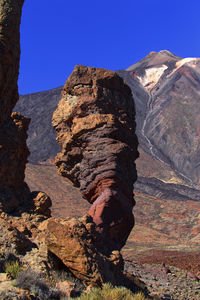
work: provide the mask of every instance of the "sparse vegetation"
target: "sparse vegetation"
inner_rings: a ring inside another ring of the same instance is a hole
[[[11,279],[16,279],[16,278],[21,270],[21,266],[19,262],[17,261],[9,261],[5,263],[5,271]]]
[[[52,273],[53,281],[54,283],[66,281],[70,281],[70,282],[74,283],[74,287],[77,293],[81,294],[85,289],[86,288],[82,281],[75,277],[72,273],[62,270],[57,270],[53,272]]]
[[[17,291],[11,290],[13,291],[7,291],[9,292],[4,291],[0,293],[0,299],[3,300],[11,300],[15,299],[20,300],[24,300],[28,298],[26,296],[23,292],[20,296],[19,293]]]
[[[52,299],[53,300],[59,300],[62,296],[61,292],[57,289],[49,286],[44,279],[41,274],[35,272],[29,269],[28,269],[19,273],[16,280],[16,286],[22,289],[27,290],[33,294],[40,299],[44,300],[48,300]]]
[[[114,287],[109,283],[105,283],[102,288],[92,288],[89,294],[83,293],[82,294],[80,297],[74,299],[79,300],[146,300],[149,298],[146,298],[144,294],[141,292],[134,294],[131,291],[124,287]],[[73,298],[68,298],[71,299]]]

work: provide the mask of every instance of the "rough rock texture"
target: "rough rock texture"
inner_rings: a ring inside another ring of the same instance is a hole
[[[21,13],[22,7],[24,0],[2,0],[0,3],[0,104],[0,124],[4,121],[8,119],[15,105],[18,100],[18,88],[17,84],[19,69],[20,49],[20,45],[19,40],[20,34],[19,30],[21,18]]]
[[[25,205],[28,207],[32,206],[33,211],[37,211],[37,213],[45,212],[46,215],[50,215],[48,209],[51,201],[45,194],[39,195],[30,194],[30,190],[24,180],[25,167],[29,153],[26,143],[27,136],[27,132],[30,120],[20,115],[20,113],[11,113],[18,99],[18,88],[17,83],[19,70],[20,48],[20,33],[19,29],[20,25],[22,5],[24,1],[22,0],[9,0],[7,1],[1,1],[0,6],[0,212],[12,213],[23,209],[19,207]]]
[[[39,226],[50,214],[51,199],[45,193],[39,192],[31,192],[24,180],[25,167],[29,153],[26,143],[27,135],[27,131],[30,120],[15,112],[11,113],[18,99],[18,88],[17,84],[19,68],[20,49],[19,30],[23,0],[2,0],[0,3],[0,249],[0,258],[4,259],[11,254],[17,259],[23,260],[23,263],[32,267],[38,265],[41,267],[41,261],[45,259],[40,254],[44,252],[40,246],[42,238]]]
[[[48,195],[47,195],[43,192],[39,192],[35,191],[31,193],[29,199],[29,205],[31,212],[35,214],[42,215],[49,217],[51,216],[51,212],[50,208],[52,204],[51,200]]]
[[[135,134],[135,123],[134,116],[135,112],[133,99],[129,88],[119,76],[114,72],[103,69],[99,69],[82,66],[76,66],[74,70],[64,86],[62,97],[59,103],[58,107],[53,116],[53,125],[58,134],[57,141],[62,148],[62,152],[58,154],[55,161],[60,174],[70,179],[76,187],[79,187],[83,197],[93,204],[89,210],[89,214],[97,226],[96,230],[100,233],[102,238],[109,241],[108,244],[110,248],[119,250],[123,247],[134,224],[132,209],[134,205],[133,192],[133,184],[136,180],[137,174],[134,162],[138,156],[137,148],[138,144],[137,138]]]
[[[26,143],[27,134],[26,133],[30,120],[23,117],[18,113],[11,113],[18,99],[18,88],[17,83],[19,70],[20,48],[20,34],[19,29],[21,18],[21,11],[24,0],[9,0],[7,1],[1,1],[0,6],[0,104],[0,185],[0,209],[6,212],[11,212],[17,208],[24,200],[28,196],[29,190],[27,186],[24,182],[24,176],[25,166],[29,152]]]
[[[27,156],[29,155],[29,151],[26,145],[26,140],[27,136],[26,132],[28,128],[29,123],[29,119],[25,118],[18,113],[12,113],[11,117],[6,120],[0,127],[0,200],[1,210],[8,212],[11,212],[17,208],[24,200],[28,196],[29,190],[24,180],[25,165],[27,161]]]
[[[96,245],[97,234],[95,229],[95,225],[91,217],[85,216],[81,218],[63,219],[57,219],[53,218],[49,219],[47,227],[48,236],[47,239],[47,245],[49,250],[61,259],[61,260],[71,271],[76,277],[88,284],[89,283],[100,285],[104,282],[109,281],[116,284],[119,279],[118,273],[120,274],[123,269],[123,262],[122,257],[119,251],[106,252],[102,253],[102,244],[101,248],[97,248]]]
[[[5,213],[1,213],[0,218],[0,261],[11,260],[19,260],[23,264],[25,268],[30,268],[37,271],[46,271],[49,261],[47,249],[45,242],[45,235],[46,221],[47,217],[43,215],[39,215],[36,213],[28,211],[29,212],[23,212],[18,216],[12,216]],[[9,255],[11,257],[9,260]]]
[[[48,250],[61,259],[62,263],[64,263],[71,272],[86,285],[93,286],[100,286],[105,282],[110,282],[114,285],[124,286],[135,292],[141,290],[147,294],[148,292],[144,284],[136,277],[128,273],[123,272],[124,264],[120,251],[116,250],[111,251],[108,245],[101,239],[101,235],[96,230],[96,225],[90,216],[86,215],[80,218],[65,219],[51,218],[46,221],[47,229],[47,234],[46,239]]]
[[[27,159],[29,152],[26,143],[27,131],[30,120],[22,116],[18,113],[14,112],[9,119],[0,126],[0,212],[4,212],[9,213],[18,212],[25,210],[29,211],[32,213],[48,216],[51,214],[49,209],[51,205],[51,200],[44,192],[30,192],[29,188],[24,181],[24,176]]]

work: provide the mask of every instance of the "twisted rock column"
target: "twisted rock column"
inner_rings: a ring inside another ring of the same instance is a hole
[[[83,197],[89,201],[92,205],[88,213],[92,218],[96,226],[96,230],[99,234],[101,242],[107,243],[107,248],[120,250],[124,245],[134,224],[134,218],[132,213],[132,209],[135,203],[133,196],[133,184],[136,180],[137,176],[135,161],[138,156],[137,148],[138,144],[137,138],[135,134],[135,109],[131,91],[125,82],[114,72],[103,69],[99,69],[82,66],[76,66],[74,70],[64,86],[63,93],[57,109],[54,113],[53,118],[53,125],[56,130],[58,135],[57,140],[63,151],[57,155],[55,162],[60,174],[73,182],[74,186],[79,187]]]

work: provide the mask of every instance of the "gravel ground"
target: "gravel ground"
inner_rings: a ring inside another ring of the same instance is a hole
[[[183,270],[176,267],[167,265],[164,267],[160,264],[156,264],[138,263],[131,261],[125,259],[125,271],[126,271],[138,277],[145,283],[147,287],[150,292],[151,296],[158,295],[161,299],[166,300],[200,300],[200,281],[194,273]]]

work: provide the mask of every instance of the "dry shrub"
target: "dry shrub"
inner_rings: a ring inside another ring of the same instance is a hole
[[[144,294],[141,292],[134,294],[131,291],[124,287],[114,287],[109,283],[105,283],[102,288],[92,288],[90,293],[89,294],[81,293],[83,294],[79,297],[75,299],[77,300],[146,300],[149,298],[146,298]]]
[[[5,263],[5,271],[11,279],[16,279],[16,278],[20,272],[21,271],[21,267],[19,262],[17,261],[9,261]]]

